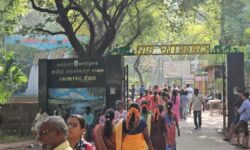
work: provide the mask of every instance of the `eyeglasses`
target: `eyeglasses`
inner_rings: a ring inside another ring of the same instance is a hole
[[[45,135],[52,131],[56,130],[54,129],[50,129],[48,130],[43,130],[38,132],[40,133],[38,133],[41,137],[41,135]]]
[[[72,123],[68,122],[67,124],[68,128],[74,128],[78,126],[76,123]]]

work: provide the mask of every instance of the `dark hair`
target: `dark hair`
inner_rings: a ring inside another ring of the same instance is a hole
[[[159,104],[155,107],[158,107],[159,108],[159,112],[162,113],[164,108],[163,105]]]
[[[104,135],[106,138],[110,138],[112,134],[112,122],[115,116],[115,113],[113,109],[108,109],[105,114],[105,117],[106,121],[105,119],[104,131]]]
[[[173,105],[172,102],[168,102],[166,105],[166,107],[168,111],[171,110]]]
[[[82,130],[83,127],[84,129],[86,124],[85,121],[85,120],[81,115],[77,114],[73,114],[69,116],[69,118],[72,117],[72,118],[76,118],[78,121]]]
[[[135,119],[135,115],[134,112],[131,116],[130,120],[129,121],[129,130],[132,130],[134,128],[136,117]],[[132,102],[129,106],[129,109],[133,108],[131,107],[136,108],[140,113],[140,107],[138,103],[133,102],[133,104]]]
[[[148,105],[148,101],[144,100],[141,102],[141,105],[145,104]]]
[[[89,106],[88,105],[85,109],[89,111],[91,111],[91,107]]]
[[[146,114],[148,112],[147,107],[142,107],[144,108],[140,108],[142,109],[141,112],[142,114]],[[144,104],[148,105],[148,101],[144,100],[141,102],[141,106]]]
[[[194,93],[198,93],[199,91],[196,87],[194,90]]]
[[[243,92],[243,94],[246,98],[247,100],[249,97],[249,92]]]
[[[138,109],[138,111],[140,111],[140,107],[138,103],[133,102],[129,105],[129,109],[133,107],[134,108]]]

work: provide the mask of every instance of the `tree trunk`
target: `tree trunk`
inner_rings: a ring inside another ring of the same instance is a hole
[[[142,74],[139,69],[140,61],[140,57],[142,56],[137,56],[134,66],[134,68],[136,72],[138,75],[140,83],[140,85],[144,85],[144,83],[143,79]]]

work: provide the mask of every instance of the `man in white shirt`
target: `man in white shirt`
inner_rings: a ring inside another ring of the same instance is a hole
[[[185,92],[186,90],[188,94],[187,93],[188,103],[188,109],[190,107],[191,101],[194,93],[194,89],[189,85],[191,84],[186,84]]]
[[[201,112],[202,108],[204,112],[204,100],[203,96],[199,94],[199,90],[198,89],[194,89],[194,94],[192,98],[189,110],[190,115],[191,113],[192,105],[193,107],[193,111],[194,119],[195,129],[201,128],[202,123]],[[197,121],[198,118],[198,123]]]

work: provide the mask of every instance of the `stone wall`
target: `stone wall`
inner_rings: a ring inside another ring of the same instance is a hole
[[[37,103],[12,103],[8,104],[5,104],[1,105],[0,114],[0,128],[3,132],[10,133],[26,133],[24,134],[30,133],[30,131],[31,125],[36,115],[38,110],[37,105]]]

